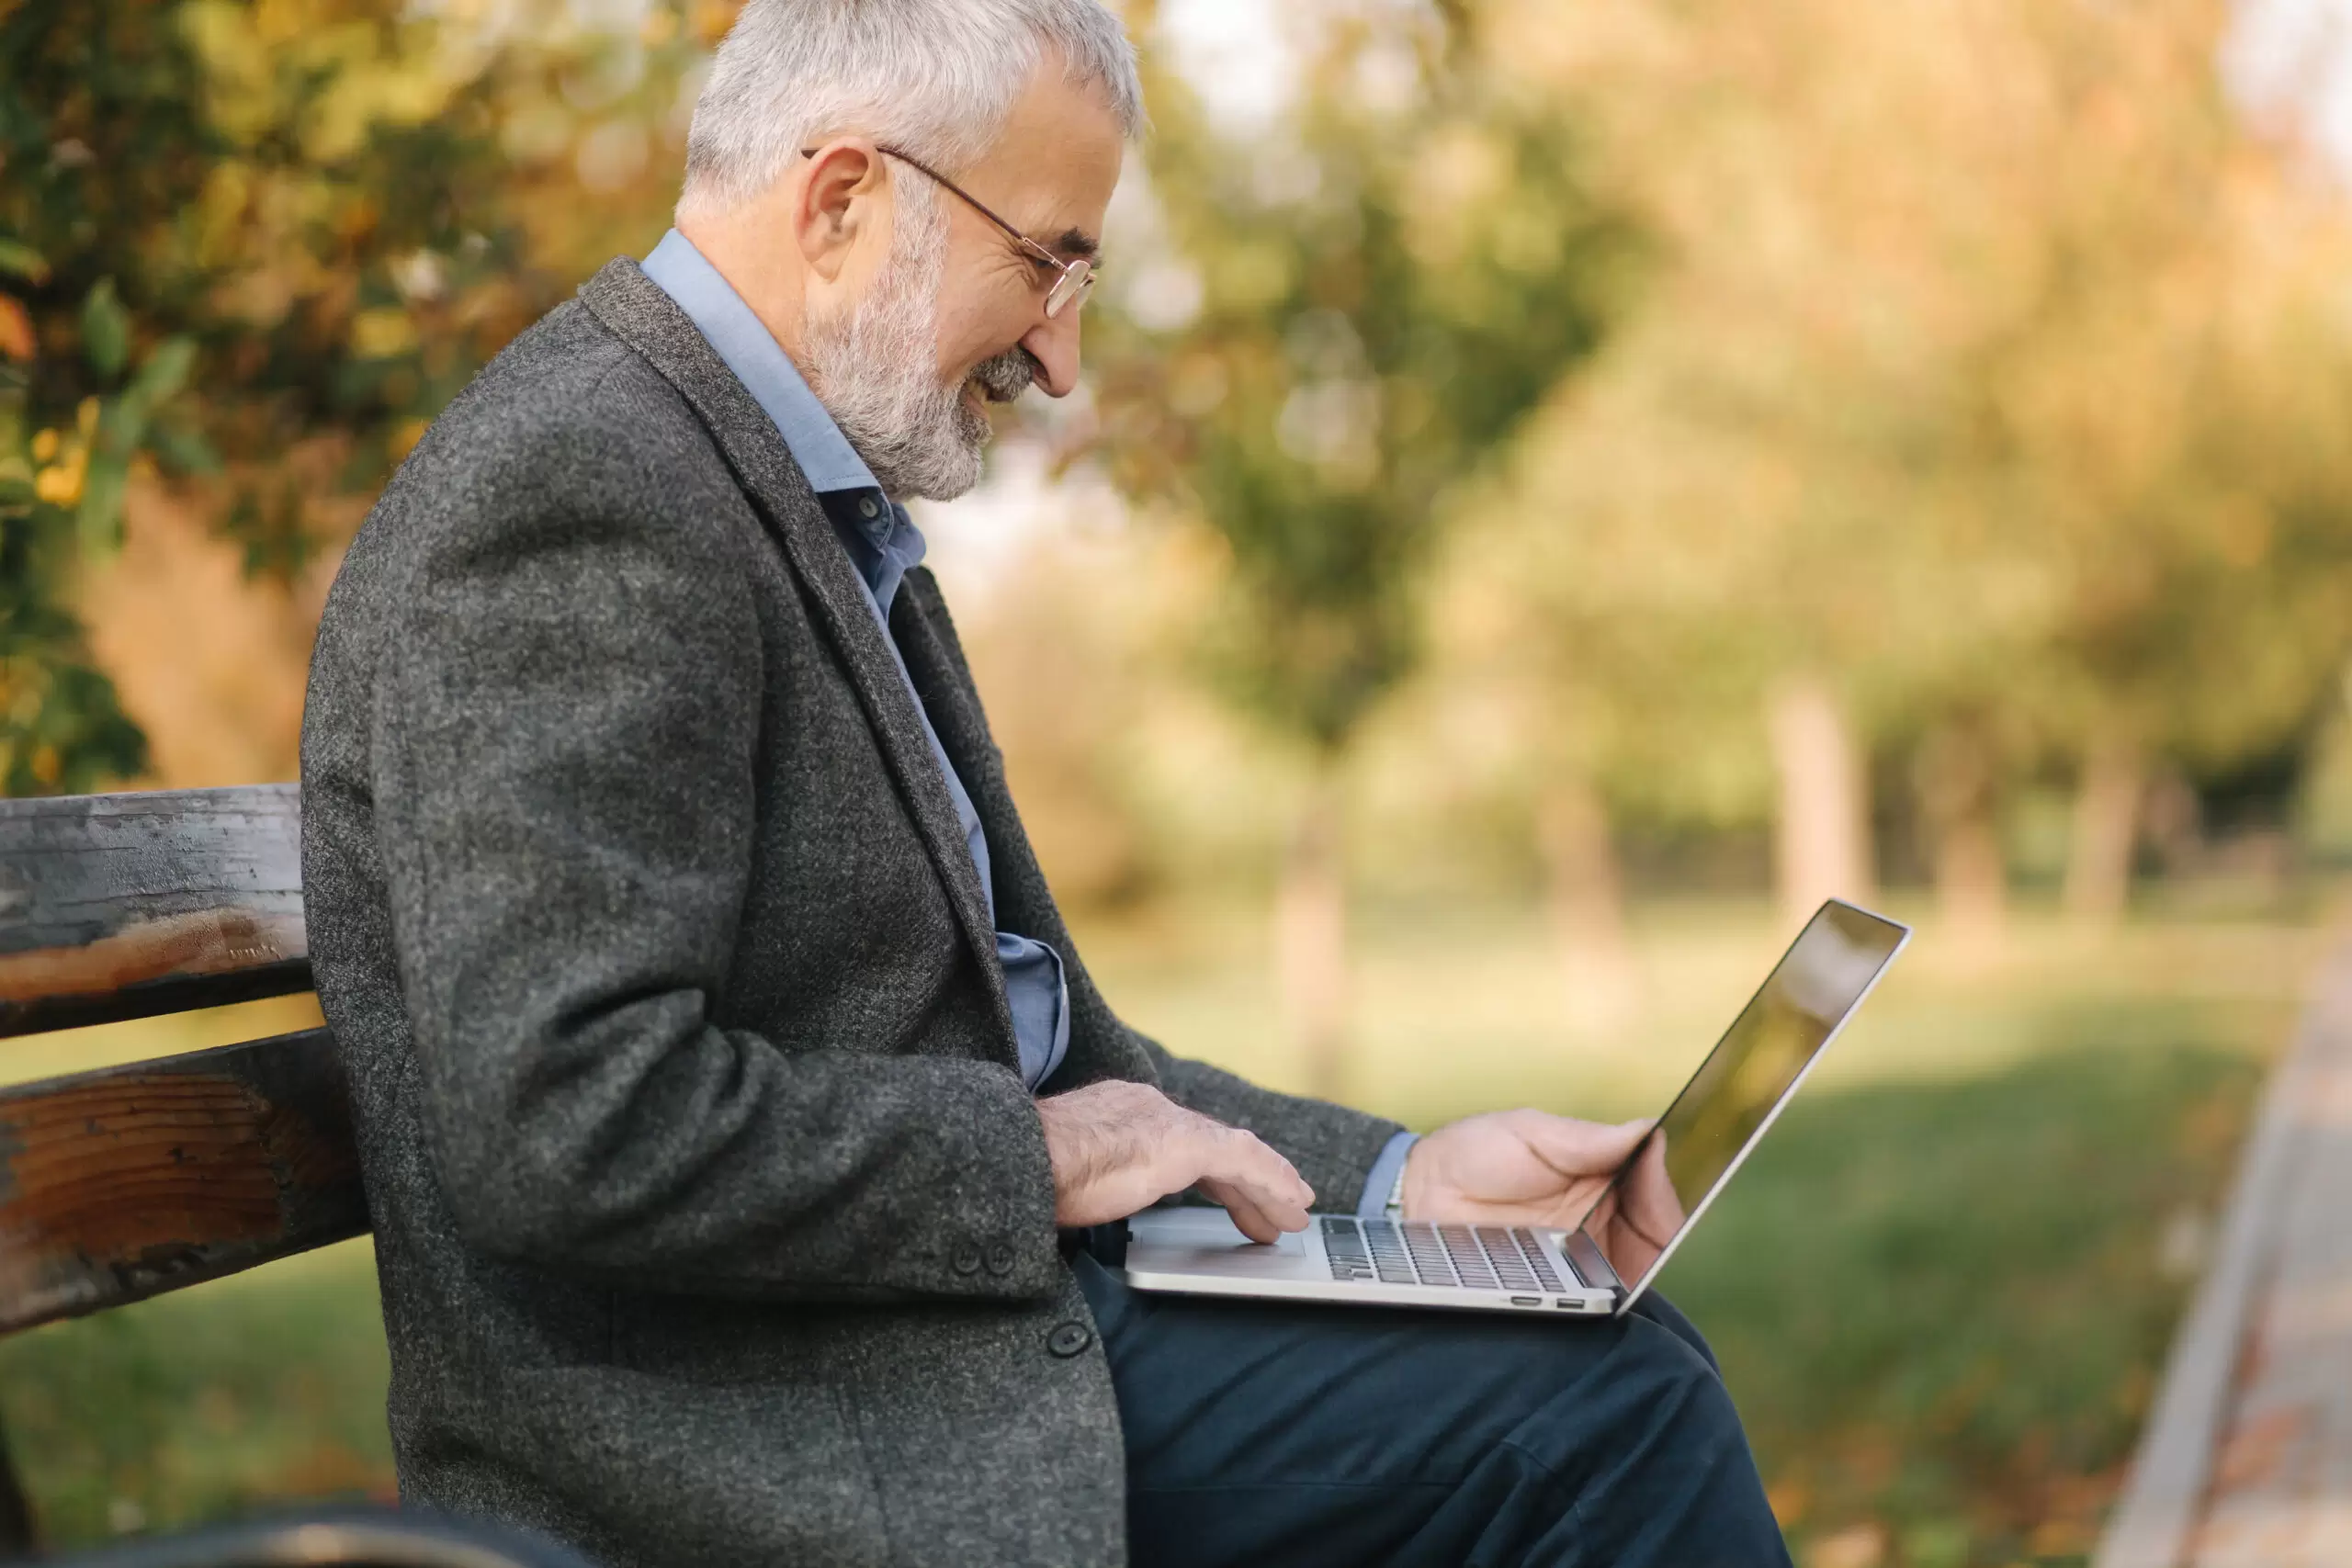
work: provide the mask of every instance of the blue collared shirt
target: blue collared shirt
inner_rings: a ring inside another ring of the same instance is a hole
[[[644,273],[672,297],[775,423],[842,541],[902,678],[908,674],[888,627],[888,612],[905,573],[922,559],[926,542],[903,508],[889,499],[775,337],[719,272],[674,228],[641,263]],[[1067,1054],[1069,1029],[1067,985],[1058,953],[1035,939],[998,930],[994,942],[1013,1020],[1023,1076],[1032,1091],[1049,1077]],[[909,678],[907,682],[976,866],[992,921],[996,919],[989,849],[979,818]],[[1414,1136],[1400,1133],[1383,1150],[1359,1201],[1360,1213],[1380,1213]]]
[[[672,229],[641,265],[647,276],[669,293],[773,421],[835,527],[915,705],[975,864],[992,923],[995,910],[989,852],[982,824],[922,704],[889,631],[888,613],[906,573],[922,560],[926,542],[903,508],[892,502],[772,334],[726,280],[684,235]],[[1051,1075],[1067,1054],[1069,1029],[1067,987],[1059,957],[1046,943],[1000,929],[993,939],[1013,1021],[1023,1077],[1033,1091]]]

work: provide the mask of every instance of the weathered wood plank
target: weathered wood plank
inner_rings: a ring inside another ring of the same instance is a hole
[[[69,1559],[70,1568],[594,1568],[586,1560],[550,1541],[475,1521],[462,1521],[419,1511],[359,1510],[346,1507],[300,1513],[289,1517],[228,1524],[105,1546]]]
[[[2352,1563],[2342,1489],[2314,1491],[2310,1484],[2327,1465],[2352,1466],[2352,1379],[2341,1360],[2352,1351],[2352,1257],[2343,1247],[2346,1181],[2352,1179],[2352,945],[2345,945],[2325,964],[2288,1052],[2275,1070],[2244,1153],[2235,1187],[2220,1226],[2220,1245],[2177,1340],[2128,1483],[2094,1560],[2095,1568],[2199,1568],[2206,1564]],[[2334,1411],[2306,1412],[2291,1386],[2307,1374],[2334,1375]],[[2335,1544],[2315,1557],[2278,1551],[2274,1526]]]
[[[0,1333],[121,1304],[360,1234],[368,1227],[344,1078],[327,1032],[317,1030],[40,1082],[0,1092]]]
[[[300,891],[299,785],[279,785],[0,801],[0,1036],[160,1014],[309,989],[311,979]]]

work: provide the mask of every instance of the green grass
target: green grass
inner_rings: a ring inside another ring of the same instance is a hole
[[[1801,1562],[1921,1568],[2082,1562],[2130,1450],[2186,1291],[2196,1242],[2223,1194],[2248,1107],[2320,945],[2312,931],[2245,923],[2156,923],[2106,936],[2027,920],[1998,957],[1947,955],[1929,931],[1668,1273],[1665,1287],[1715,1341]],[[382,1414],[385,1358],[368,1252],[360,1243],[0,1344],[0,1413],[51,1539],[62,1544],[216,1517],[300,1496],[385,1492],[390,1479]],[[1745,995],[1777,946],[1759,910],[1709,907],[1654,911],[1637,932],[1649,999],[1640,1018],[1601,1036],[1574,1021],[1536,921],[1507,909],[1366,919],[1360,935],[1359,1039],[1348,1097],[1421,1124],[1515,1100],[1607,1117],[1656,1110]],[[1168,1043],[1295,1088],[1252,918],[1209,913],[1085,932],[1091,963],[1114,1001]],[[254,1021],[238,1014],[157,1033],[35,1043],[36,1071],[236,1037]]]
[[[290,1497],[390,1496],[393,1485],[383,1412],[388,1358],[377,1306],[372,1255],[364,1240],[93,1317],[59,1324],[0,1343],[0,1396],[14,1457],[50,1543],[87,1543],[132,1529],[177,1525],[266,1509]]]
[[[2184,1259],[2165,1258],[2213,1206],[2260,1071],[2247,1057],[2187,1040],[2149,1049],[2071,1049],[1962,1083],[1871,1086],[1798,1102],[1668,1271],[1666,1287],[1715,1343],[1786,1525],[1802,1540],[1876,1525],[1905,1544],[1902,1562],[1931,1565],[2081,1561],[2136,1435],[2186,1290]]]

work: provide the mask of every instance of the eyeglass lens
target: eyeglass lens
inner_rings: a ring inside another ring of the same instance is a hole
[[[1067,265],[1046,296],[1045,307],[1048,318],[1057,317],[1067,307],[1074,302],[1081,307],[1095,280],[1092,267],[1089,260],[1080,259]]]

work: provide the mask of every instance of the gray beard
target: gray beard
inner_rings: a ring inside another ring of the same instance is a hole
[[[810,322],[804,341],[808,378],[813,390],[886,492],[896,499],[951,500],[967,491],[979,479],[990,426],[962,397],[963,379],[943,387],[937,375],[937,293],[944,255],[945,228],[933,199],[903,200],[898,210],[891,253],[869,294],[842,320]],[[982,363],[971,372],[998,400],[1009,400],[1033,383],[1033,366],[1018,346]]]

